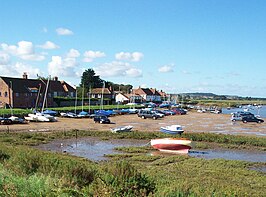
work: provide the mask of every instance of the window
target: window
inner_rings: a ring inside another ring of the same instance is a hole
[[[19,97],[19,93],[15,93],[15,96],[18,97]]]
[[[2,96],[0,91],[0,98]]]
[[[54,97],[57,97],[58,96],[57,92],[54,92]]]
[[[6,98],[8,95],[8,93],[6,91],[4,95]]]
[[[98,98],[101,98],[101,94],[98,94]]]

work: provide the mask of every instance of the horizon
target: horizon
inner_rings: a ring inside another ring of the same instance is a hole
[[[119,84],[129,84],[135,87],[143,87],[160,89],[168,93],[196,92],[211,93],[218,95],[237,95],[241,97],[266,98],[265,68],[266,62],[266,21],[266,1],[223,1],[219,2],[212,0],[194,1],[166,0],[168,1],[150,0],[144,1],[140,0],[130,1],[125,0],[101,1],[92,0],[68,1],[36,1],[30,0],[20,1],[10,0],[1,3],[0,24],[0,76],[20,78],[24,72],[28,73],[29,79],[37,76],[50,77],[58,76],[59,80],[64,80],[74,86],[80,84],[82,73],[87,69],[91,68],[104,80]]]

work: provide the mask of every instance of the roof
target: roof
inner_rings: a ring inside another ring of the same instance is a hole
[[[41,87],[41,91],[44,91],[46,87],[46,85],[48,81],[47,80],[31,79],[16,78],[8,77],[4,77],[0,76],[5,83],[9,86],[10,86],[14,93],[27,93],[32,91],[30,90],[39,89],[39,87]],[[58,81],[50,80],[49,83],[48,92],[66,92],[63,86],[60,81]],[[75,91],[75,89],[65,82],[65,86],[67,87],[68,91]]]
[[[107,88],[102,89],[104,88],[93,88],[91,91],[92,94],[103,94],[101,93],[106,94],[111,94],[111,91]]]
[[[152,90],[149,88],[140,88],[136,89],[133,89],[133,92],[134,94],[145,95],[143,94],[148,95],[156,95],[158,94],[154,94]]]

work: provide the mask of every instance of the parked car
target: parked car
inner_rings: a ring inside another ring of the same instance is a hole
[[[141,117],[142,119],[151,118],[155,120],[161,117],[157,114],[149,110],[140,110],[138,114],[138,117]]]
[[[112,122],[110,120],[107,116],[103,115],[96,115],[94,118],[94,122],[97,123],[102,123],[100,124],[107,123],[108,124]]]
[[[261,123],[265,121],[264,120],[256,117],[254,116],[244,116],[242,119],[243,124],[244,123],[251,122]]]
[[[249,112],[245,112],[240,111],[232,113],[231,120],[234,121],[242,121],[242,118],[246,116],[253,116],[254,118],[254,114],[253,114]]]
[[[188,112],[187,111],[181,108],[172,108],[172,112],[173,111],[178,115],[184,115]]]
[[[158,110],[152,110],[151,112],[156,114],[161,118],[162,118],[166,115],[165,114]]]
[[[0,124],[3,125],[7,125],[12,124],[12,120],[11,120],[7,118],[0,117]]]

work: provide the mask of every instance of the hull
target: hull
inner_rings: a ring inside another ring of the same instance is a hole
[[[111,129],[111,132],[115,133],[124,132],[130,132],[133,127],[134,126],[121,126],[123,127],[119,127]]]
[[[188,153],[189,149],[191,149],[191,140],[180,138],[181,139],[175,138],[163,138],[161,139],[152,139],[151,142],[152,147],[161,151],[173,153]]]
[[[161,126],[160,131],[167,134],[172,134],[174,135],[179,134],[181,135],[184,131],[180,125],[172,125],[170,126],[162,127]]]

